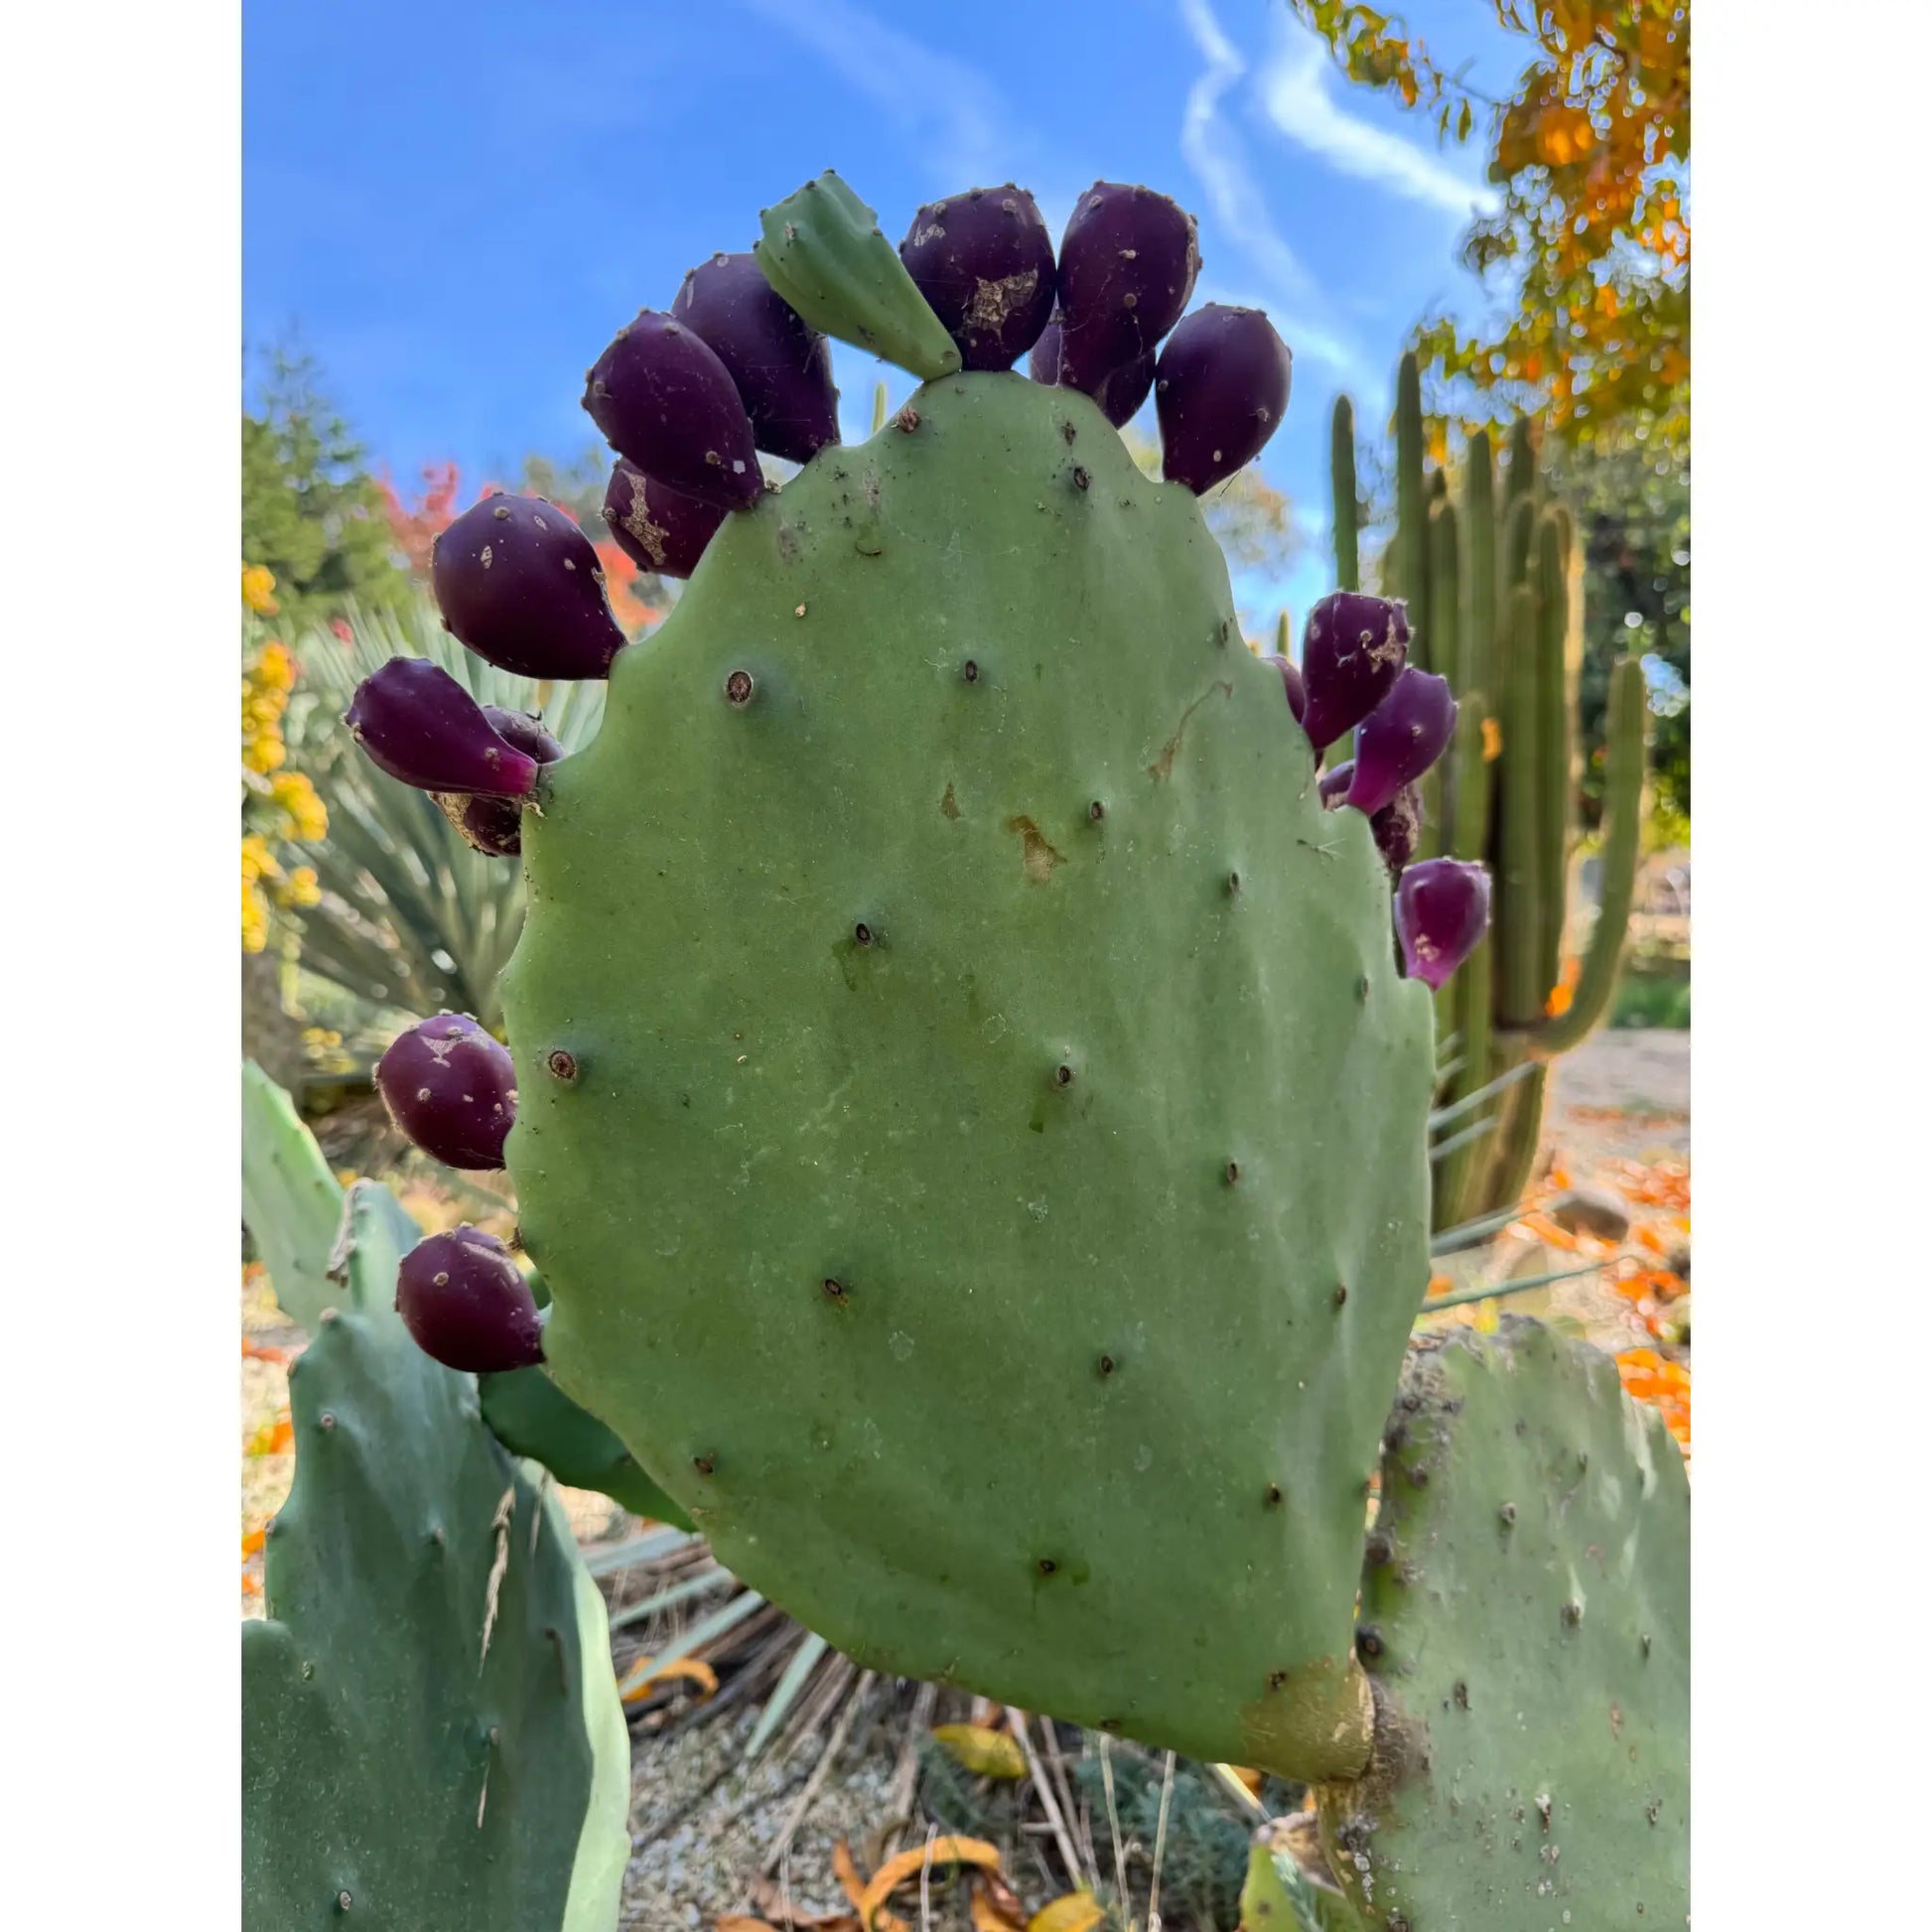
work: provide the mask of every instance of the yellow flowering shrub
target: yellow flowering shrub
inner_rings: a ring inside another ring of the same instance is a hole
[[[242,943],[244,952],[259,953],[268,945],[272,908],[299,908],[320,902],[318,874],[309,866],[284,867],[271,842],[316,843],[328,834],[328,811],[308,775],[287,768],[288,753],[282,722],[300,670],[286,643],[270,637],[244,660],[241,684],[242,840]],[[245,566],[241,575],[245,629],[260,629],[249,621],[275,614],[274,575],[261,566]]]

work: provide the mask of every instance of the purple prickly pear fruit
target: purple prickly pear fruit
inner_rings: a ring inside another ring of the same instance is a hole
[[[727,513],[724,509],[685,495],[650,478],[625,459],[619,458],[604,498],[603,515],[616,543],[641,568],[664,578],[688,579]]]
[[[514,799],[437,792],[435,801],[468,844],[487,856],[517,856],[520,852],[521,805]],[[563,757],[561,744],[531,715],[484,704],[481,709],[487,723],[514,749],[544,764]]]
[[[516,1112],[516,1075],[509,1052],[471,1016],[446,1013],[421,1022],[398,1035],[378,1060],[373,1081],[394,1124],[416,1147],[449,1166],[467,1171],[501,1170],[504,1142]]]
[[[1302,721],[1306,708],[1306,689],[1301,670],[1288,656],[1272,655],[1266,660],[1279,671],[1283,681],[1288,704],[1298,723]]]
[[[1320,773],[1317,786],[1318,797],[1323,807],[1330,810],[1337,809],[1345,802],[1348,789],[1353,780],[1354,766],[1352,759]]]
[[[1452,735],[1457,709],[1447,679],[1406,665],[1383,701],[1362,721],[1356,732],[1353,781],[1345,802],[1372,817],[1393,801],[1402,788],[1422,776],[1441,756]]]
[[[1046,386],[1058,386],[1060,379],[1060,362],[1063,323],[1057,306],[1032,348],[1029,358],[1029,374],[1032,380]]]
[[[1481,864],[1439,858],[1411,867],[1403,874],[1396,895],[1396,924],[1408,974],[1439,990],[1479,941],[1490,923],[1491,883],[1487,869]]]
[[[1093,395],[1105,378],[1156,346],[1182,315],[1200,266],[1195,220],[1170,199],[1141,186],[1096,182],[1079,201],[1061,240],[1057,278],[1062,319],[1061,382]]]
[[[514,800],[453,793],[435,793],[435,801],[467,844],[487,857],[514,857],[520,854],[521,806]]]
[[[1103,379],[1092,397],[1110,423],[1117,428],[1124,427],[1137,413],[1155,384],[1157,369],[1157,350],[1149,349],[1133,361]]]
[[[562,744],[545,729],[539,716],[485,704],[481,707],[486,722],[512,747],[541,763],[553,762],[563,757]]]
[[[1317,753],[1354,728],[1385,698],[1405,665],[1410,634],[1405,605],[1356,592],[1337,591],[1320,599],[1309,613],[1301,660],[1309,703],[1302,721]]]
[[[1163,445],[1163,476],[1201,494],[1238,471],[1257,456],[1279,426],[1289,401],[1292,357],[1287,346],[1262,311],[1208,304],[1182,321],[1161,350],[1154,385]]]
[[[958,347],[966,370],[1006,370],[1037,343],[1054,309],[1055,271],[1051,238],[1031,194],[1010,183],[1001,188],[975,189],[920,207],[898,251],[906,270]]]
[[[726,364],[696,332],[671,316],[646,310],[621,331],[588,373],[583,405],[613,449],[650,476],[691,496],[726,510],[747,507],[764,490],[751,419]]]
[[[1152,348],[1104,378],[1090,395],[1111,425],[1120,429],[1130,422],[1146,399],[1155,381],[1157,350]],[[1028,370],[1033,380],[1052,387],[1061,383],[1061,323],[1057,313],[1033,349]]]
[[[403,1258],[399,1269],[395,1307],[419,1348],[446,1367],[463,1372],[493,1373],[531,1366],[542,1360],[541,1319],[531,1291],[503,1244],[478,1229],[467,1225],[425,1238]]]
[[[367,757],[389,775],[420,790],[510,797],[527,796],[535,785],[539,760],[509,744],[491,725],[472,695],[444,669],[424,658],[392,658],[358,686],[344,720]]]
[[[1370,823],[1373,839],[1393,879],[1399,880],[1415,854],[1423,822],[1422,796],[1414,785],[1405,785],[1388,804],[1372,816]]]
[[[826,337],[803,322],[769,284],[751,253],[718,254],[686,274],[671,314],[714,351],[731,376],[751,422],[757,447],[787,461],[802,464],[822,448],[838,443],[837,394]]]
[[[607,677],[611,660],[626,641],[605,599],[603,576],[592,542],[563,511],[541,497],[496,493],[472,506],[436,537],[432,553],[432,590],[449,630],[471,649],[497,667],[531,678],[591,679]]]

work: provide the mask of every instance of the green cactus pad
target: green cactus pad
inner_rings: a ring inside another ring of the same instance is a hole
[[[825,452],[781,492],[727,521],[663,628],[617,660],[601,737],[558,767],[524,836],[532,908],[504,986],[521,1105],[507,1148],[524,1237],[554,1296],[545,1351],[560,1386],[612,1426],[744,1580],[860,1660],[1189,1751],[1307,1776],[1363,1761],[1367,1690],[1349,1655],[1367,1477],[1427,1271],[1425,1118],[1433,1070],[1429,996],[1394,971],[1387,877],[1359,813],[1324,813],[1277,672],[1242,645],[1223,560],[1187,490],[1145,479],[1088,398],[1003,373],[943,378],[866,446]]]
[[[1377,1700],[1376,1756],[1362,1781],[1319,1787],[1317,1797],[1328,1859],[1376,1927],[1540,1932],[1566,1922],[1597,1932],[1684,1925],[1689,1905],[1689,1486],[1679,1450],[1657,1415],[1623,1396],[1613,1362],[1528,1318],[1506,1315],[1495,1339],[1464,1330],[1419,1339],[1409,1359],[1383,1461],[1381,1506],[1363,1574],[1360,1644]]]
[[[480,1420],[473,1382],[422,1355],[392,1312],[328,1311],[290,1379],[298,1457],[294,1488],[265,1545],[266,1620],[243,1625],[243,1919],[250,1932],[296,1932],[347,1922],[405,1932],[525,1932],[537,1926],[609,1932],[627,1854],[628,1742],[610,1665],[605,1610],[554,1501],[541,1497]],[[376,1190],[351,1203],[347,1269],[392,1279],[394,1245],[379,1220],[386,1194]]]
[[[242,1068],[242,1216],[265,1266],[278,1305],[291,1319],[313,1334],[323,1310],[337,1305],[340,1291],[328,1278],[331,1252],[342,1220],[343,1190],[314,1138],[298,1117],[291,1095],[250,1060]]]
[[[565,1395],[541,1366],[478,1377],[483,1419],[508,1450],[541,1463],[563,1485],[603,1493],[633,1514],[690,1531],[693,1525],[683,1509],[646,1476],[617,1435]]]
[[[779,204],[761,212],[762,237],[754,247],[755,260],[774,291],[813,329],[869,350],[926,379],[943,376],[961,368],[960,350],[905,269],[896,247],[881,231],[876,214],[830,170]]]

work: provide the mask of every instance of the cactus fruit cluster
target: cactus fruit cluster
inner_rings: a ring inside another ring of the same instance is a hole
[[[659,500],[691,502],[690,585],[661,628],[596,667],[578,582],[546,613],[526,600],[534,568],[566,575],[562,549],[482,566],[487,503],[445,533],[469,630],[557,675],[610,679],[596,741],[525,775],[500,730],[408,688],[366,690],[350,724],[399,778],[438,791],[456,761],[518,811],[530,909],[502,988],[514,1076],[452,1015],[393,1046],[397,1120],[476,1150],[511,1091],[501,1153],[546,1294],[459,1232],[402,1264],[396,1303],[430,1347],[503,1354],[620,1443],[743,1580],[859,1660],[1189,1752],[1351,1790],[1384,1760],[1386,1713],[1355,1636],[1366,1502],[1428,1272],[1435,991],[1481,939],[1490,897],[1482,867],[1426,850],[1421,788],[1464,728],[1447,679],[1414,660],[1410,614],[1351,585],[1316,610],[1300,666],[1243,649],[1223,561],[1196,499],[1260,450],[1288,405],[1290,355],[1263,316],[1211,306],[1184,314],[1200,261],[1192,217],[1150,190],[1102,182],[1081,199],[1054,257],[1031,198],[1009,184],[927,205],[895,250],[864,204],[830,174],[765,212],[751,258],[718,257],[669,315],[643,311],[591,369],[585,403],[619,455],[612,499],[648,550]],[[867,346],[924,378],[903,409],[858,448],[822,441],[780,487],[757,464],[824,398],[824,335]],[[1164,480],[1143,477],[1113,429],[1153,386]],[[489,1080],[411,1079],[469,1041]],[[1417,1609],[1472,1641],[1463,1601],[1429,1591]],[[785,347],[781,394],[751,381],[761,344]],[[1500,1668],[1555,1669],[1526,1636]],[[1466,1923],[1446,1873],[1443,1910],[1414,1925]],[[1427,1773],[1386,1826],[1427,1810]]]
[[[1494,883],[1491,933],[1438,1005],[1439,1032],[1456,1041],[1447,1099],[1451,1105],[1494,1092],[1492,1127],[1448,1156],[1439,1173],[1435,1217],[1440,1227],[1515,1203],[1528,1179],[1538,1142],[1548,1061],[1580,1043],[1606,1014],[1621,963],[1639,856],[1648,714],[1642,665],[1628,656],[1613,667],[1608,700],[1599,905],[1573,985],[1563,983],[1580,757],[1576,688],[1582,650],[1581,573],[1570,512],[1540,487],[1532,423],[1521,418],[1510,435],[1500,483],[1488,433],[1471,434],[1460,461],[1459,493],[1444,470],[1428,468],[1419,365],[1413,352],[1401,360],[1396,399],[1396,529],[1380,568],[1381,589],[1404,602],[1415,629],[1410,666],[1446,676],[1460,699],[1460,724],[1446,758],[1421,790],[1418,852],[1486,866]],[[1332,472],[1336,573],[1347,591],[1360,581],[1353,408],[1344,396],[1334,408]]]

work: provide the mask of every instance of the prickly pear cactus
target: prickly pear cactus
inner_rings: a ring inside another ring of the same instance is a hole
[[[249,1932],[295,1932],[348,1922],[412,1932],[546,1928],[602,1932],[613,1925],[627,1847],[628,1748],[609,1660],[605,1610],[555,1503],[541,1496],[482,1423],[472,1380],[432,1363],[380,1303],[415,1228],[379,1188],[353,1197],[343,1256],[346,1306],[326,1311],[290,1378],[298,1456],[295,1486],[265,1546],[267,1621],[243,1625],[243,1890]]]
[[[1383,1460],[1380,1510],[1363,1571],[1359,1646],[1376,1691],[1376,1747],[1366,1776],[1316,1792],[1329,1861],[1377,1927],[1539,1932],[1564,1922],[1590,1928],[1682,1926],[1689,1908],[1689,1488],[1679,1450],[1655,1414],[1626,1399],[1610,1360],[1526,1318],[1506,1316],[1493,1340],[1466,1330],[1420,1340],[1410,1357]]]
[[[553,767],[523,830],[531,911],[503,989],[520,1094],[507,1152],[525,1243],[554,1296],[543,1347],[559,1385],[617,1432],[743,1579],[867,1664],[972,1689],[1194,1753],[1312,1776],[1360,1764],[1366,1694],[1349,1655],[1367,1477],[1427,1269],[1430,998],[1393,964],[1388,878],[1360,813],[1325,812],[1278,671],[1243,648],[1223,561],[1187,488],[1149,482],[1087,396],[1002,372],[933,379],[866,446],[825,450],[779,492],[725,520],[666,624],[619,656],[596,743]]]

